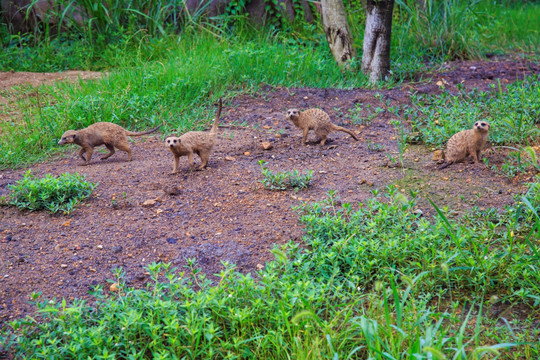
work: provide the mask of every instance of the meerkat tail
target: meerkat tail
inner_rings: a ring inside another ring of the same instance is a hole
[[[145,131],[141,132],[135,132],[127,131],[126,129],[126,135],[131,136],[140,136],[144,135],[149,134],[158,130],[161,126],[162,125],[157,126],[157,127],[150,130]]]
[[[442,166],[437,169],[440,170],[444,169],[453,163],[454,162],[445,162]]]
[[[334,124],[332,124],[333,130],[345,132],[352,136],[357,142],[358,140],[358,139],[354,133],[350,130]]]
[[[219,123],[222,107],[222,100],[220,97],[219,102],[219,104],[215,120],[210,132],[213,133],[217,133],[219,125]]]

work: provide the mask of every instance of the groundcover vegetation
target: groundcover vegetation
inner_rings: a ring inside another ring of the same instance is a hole
[[[2,344],[20,357],[52,359],[85,358],[107,359],[150,358],[269,358],[344,359],[359,358],[382,359],[465,359],[505,357],[535,359],[540,355],[537,342],[539,330],[525,320],[516,332],[507,321],[505,326],[495,326],[496,321],[485,314],[498,304],[522,304],[537,312],[540,301],[540,282],[538,238],[540,231],[540,187],[533,183],[525,196],[516,199],[516,204],[502,212],[474,211],[457,220],[449,220],[440,208],[436,218],[423,217],[415,208],[414,194],[405,195],[393,187],[355,208],[350,204],[337,205],[335,194],[330,193],[326,201],[303,205],[297,208],[301,222],[306,225],[305,245],[291,244],[272,250],[276,258],[254,275],[238,273],[232,264],[223,263],[225,269],[212,280],[199,271],[193,259],[182,273],[169,264],[153,263],[148,268],[152,279],[145,289],[132,289],[124,283],[122,269],[115,270],[113,281],[119,291],[107,294],[101,287],[95,288],[96,303],[41,300],[35,295],[39,315],[11,322],[1,335]]]

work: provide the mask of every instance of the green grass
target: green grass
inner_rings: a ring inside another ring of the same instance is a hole
[[[260,160],[259,163],[263,177],[261,181],[263,185],[266,189],[284,191],[282,190],[293,189],[298,190],[307,188],[310,186],[313,173],[313,170],[308,170],[303,174],[296,170],[281,172],[273,172],[267,168],[267,164],[264,160]]]
[[[59,211],[68,214],[73,210],[77,204],[88,198],[97,184],[85,181],[85,177],[78,174],[64,173],[57,177],[48,174],[41,178],[37,178],[28,171],[22,179],[7,187],[11,192],[7,203],[20,209],[33,211],[40,210],[46,210],[51,213],[55,213]]]
[[[412,106],[404,106],[401,116],[411,122],[413,131],[418,131],[421,135],[421,139],[425,144],[438,147],[443,147],[448,139],[454,134],[459,131],[471,128],[476,121],[485,120],[491,124],[489,139],[491,143],[499,145],[516,144],[529,144],[540,135],[540,131],[537,126],[540,122],[540,88],[538,76],[534,75],[509,85],[504,89],[499,85],[493,85],[491,91],[466,90],[462,89],[455,95],[446,89],[439,95],[411,95]]]
[[[443,212],[436,219],[424,218],[414,212],[415,203],[393,188],[354,209],[351,204],[336,205],[335,193],[322,203],[306,204],[298,208],[301,222],[306,225],[305,245],[291,244],[272,250],[276,258],[253,276],[241,274],[229,263],[213,281],[198,270],[193,259],[185,271],[179,272],[168,264],[150,264],[151,280],[145,289],[134,289],[125,284],[121,270],[117,268],[113,282],[119,284],[119,292],[108,294],[98,287],[94,306],[78,300],[70,305],[63,301],[36,298],[38,316],[14,321],[1,332],[0,343],[19,357],[56,359],[87,358],[126,358],[337,359],[369,358],[374,359],[430,358],[477,359],[483,358],[536,359],[540,356],[537,340],[540,330],[533,325],[540,315],[539,263],[540,205],[540,184],[534,183],[525,197],[505,211],[473,212],[457,220],[449,220]],[[500,319],[491,315],[496,306],[527,307],[527,317],[514,318],[511,311]]]

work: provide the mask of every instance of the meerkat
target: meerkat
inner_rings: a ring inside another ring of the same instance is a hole
[[[174,156],[174,164],[173,171],[169,174],[172,175],[179,172],[179,160],[181,156],[187,155],[189,164],[192,170],[194,169],[194,163],[193,154],[196,153],[201,158],[201,164],[197,169],[202,170],[207,166],[211,152],[216,142],[219,122],[222,106],[222,99],[220,98],[217,112],[215,120],[210,132],[196,131],[187,132],[179,137],[172,136],[166,138],[165,142],[167,147],[172,153]]]
[[[108,122],[99,122],[91,125],[86,128],[78,130],[67,130],[62,136],[58,144],[62,145],[67,144],[78,144],[81,148],[78,155],[85,161],[80,165],[88,165],[92,157],[94,147],[102,145],[105,145],[110,152],[100,159],[104,160],[115,154],[115,148],[128,153],[128,161],[132,161],[132,156],[130,148],[127,141],[127,136],[142,136],[157,131],[161,125],[148,131],[140,132],[131,132],[116,124]],[[86,159],[84,155],[86,152]]]
[[[345,132],[352,136],[357,141],[359,140],[352,131],[332,123],[328,114],[322,110],[314,108],[301,112],[296,109],[291,109],[287,110],[287,119],[293,122],[295,126],[303,130],[303,137],[302,142],[306,143],[309,130],[314,130],[320,141],[320,145],[324,145],[327,139],[327,136],[333,131],[340,131]]]
[[[472,129],[461,131],[453,135],[449,140],[447,144],[447,150],[445,155],[446,159],[446,163],[438,169],[443,169],[452,164],[464,160],[469,155],[473,158],[474,163],[478,163],[481,158],[481,152],[487,140],[490,124],[485,121],[479,121],[474,124]]]

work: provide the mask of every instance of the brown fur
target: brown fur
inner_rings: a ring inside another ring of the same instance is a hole
[[[127,136],[139,136],[148,134],[158,130],[161,125],[153,129],[142,132],[131,132],[116,124],[108,122],[99,122],[93,124],[86,128],[79,130],[69,130],[64,133],[59,143],[61,145],[73,143],[82,146],[78,154],[84,161],[83,165],[88,165],[92,157],[94,147],[102,145],[105,145],[110,152],[100,159],[105,160],[114,154],[116,148],[125,152],[128,154],[128,161],[132,161],[132,154],[127,140]],[[86,152],[86,158],[83,156]]]
[[[297,127],[303,130],[303,143],[307,143],[307,137],[309,130],[314,130],[320,141],[320,145],[324,145],[327,139],[327,136],[333,131],[341,131],[349,134],[357,141],[359,140],[352,131],[332,123],[328,114],[322,110],[314,108],[313,109],[309,109],[302,112],[296,109],[291,109],[287,110],[287,118]]]
[[[219,105],[214,123],[210,131],[211,132],[194,131],[185,133],[179,137],[172,136],[165,139],[167,148],[174,154],[174,165],[173,170],[170,174],[175,174],[179,172],[179,158],[187,154],[189,166],[194,170],[194,164],[193,153],[197,154],[201,159],[201,164],[198,169],[201,170],[207,166],[211,152],[216,142],[219,122],[222,106],[222,100],[219,98]]]
[[[464,160],[469,155],[473,158],[474,163],[478,163],[481,158],[481,152],[487,140],[490,124],[485,121],[479,121],[474,124],[472,129],[461,131],[453,135],[449,140],[447,146],[447,150],[445,154],[446,159],[446,163],[438,169],[442,169],[452,164]]]

